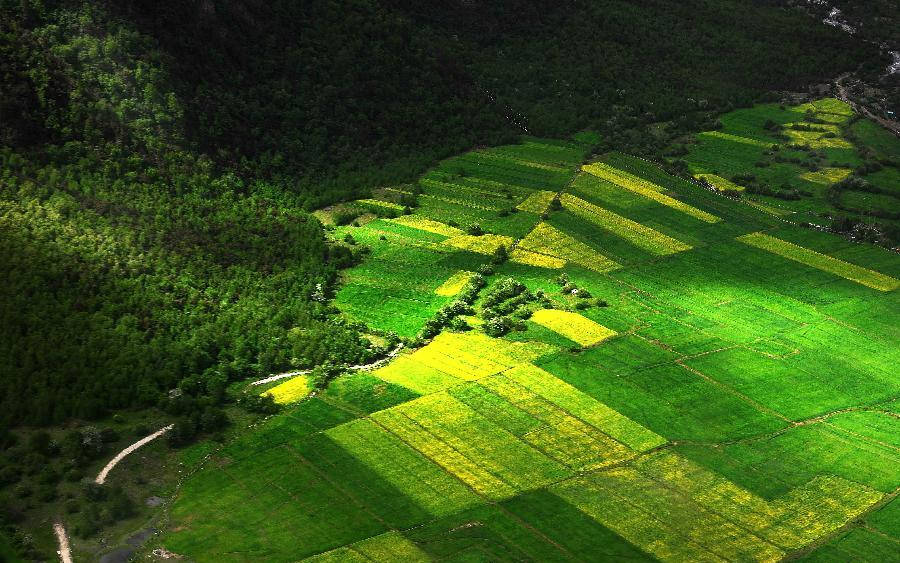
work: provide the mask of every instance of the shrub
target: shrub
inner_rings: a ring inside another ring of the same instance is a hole
[[[462,332],[470,329],[471,328],[468,324],[463,318],[459,317],[454,317],[447,326],[452,330]]]
[[[511,325],[510,320],[504,317],[498,316],[486,320],[483,326],[485,334],[494,337],[499,337],[509,332]]]
[[[492,263],[499,265],[508,260],[509,257],[507,249],[504,245],[500,245],[494,252],[492,259]]]
[[[466,233],[473,236],[480,236],[484,234],[482,227],[476,223],[471,225],[466,229]]]

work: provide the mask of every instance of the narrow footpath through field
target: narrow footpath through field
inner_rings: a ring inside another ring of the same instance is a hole
[[[95,483],[102,485],[105,481],[108,474],[118,463],[128,455],[149,442],[161,436],[173,428],[175,424],[170,424],[132,444],[121,451],[103,468],[95,479]]]

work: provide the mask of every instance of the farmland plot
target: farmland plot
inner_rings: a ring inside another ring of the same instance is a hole
[[[610,152],[582,174],[585,143],[528,139],[517,145],[482,150],[444,161],[421,179],[416,213],[334,228],[331,237],[340,242],[348,235],[372,251],[344,274],[334,303],[352,319],[411,337],[480,270],[489,282],[470,313],[429,340],[409,339],[402,353],[375,371],[341,376],[310,398],[303,377],[272,388],[295,393],[281,412],[216,452],[177,494],[162,543],[167,548],[198,561],[412,561],[423,560],[558,561],[620,559],[673,561],[778,560],[811,552],[812,561],[889,560],[896,551],[899,503],[890,500],[900,484],[898,426],[900,307],[900,263],[895,254],[812,230],[797,229],[636,157]],[[687,158],[692,172],[728,188],[733,174],[750,169],[765,181],[824,189],[838,174],[824,165],[804,179],[807,167],[753,167],[779,139],[764,125],[798,123],[804,111],[768,105],[725,114],[721,131],[698,137]],[[537,294],[509,313],[508,334],[490,338],[481,302],[498,277],[512,277]],[[849,116],[840,104],[825,102],[810,107],[819,118],[839,126]],[[498,245],[510,250],[510,259],[485,269]],[[488,235],[465,234],[477,222]],[[594,296],[582,300],[570,291],[576,287]],[[550,205],[559,192],[563,210]]]
[[[663,255],[690,250],[690,246],[643,225],[599,207],[570,194],[563,194],[561,200],[564,207],[579,216],[593,223],[597,226],[625,239],[639,247],[657,255]]]
[[[639,177],[601,163],[595,163],[581,167],[583,170],[591,174],[614,183],[624,188],[671,208],[708,223],[714,223],[720,221],[718,217],[687,204],[662,193],[663,188]]]

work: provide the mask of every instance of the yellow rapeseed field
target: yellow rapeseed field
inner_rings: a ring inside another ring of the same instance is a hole
[[[734,142],[768,148],[772,147],[773,143],[758,140],[746,137],[725,133],[718,131],[707,131],[696,134],[699,137],[709,137],[727,140]]]
[[[721,220],[716,216],[696,208],[688,204],[662,193],[663,188],[642,178],[620,170],[603,163],[594,163],[581,167],[584,171],[615,184],[630,191],[708,223],[714,223]]]
[[[808,172],[800,176],[803,177],[802,178],[815,183],[826,185],[834,184],[843,180],[849,176],[852,171],[846,168],[824,168],[815,172]]]
[[[586,268],[599,272],[605,272],[618,268],[619,264],[609,259],[587,245],[547,223],[541,222],[520,241],[511,257],[515,261],[539,266],[540,259],[530,255],[535,254],[578,264]],[[530,254],[517,259],[517,253],[525,251]]]
[[[308,377],[304,375],[299,375],[288,380],[260,394],[263,395],[272,395],[276,403],[281,404],[287,404],[297,402],[309,395],[310,389],[308,382]]]
[[[531,320],[580,344],[586,346],[594,345],[618,333],[601,325],[577,313],[552,309],[542,309],[537,311],[532,315]]]
[[[518,210],[534,213],[539,215],[547,211],[552,200],[557,194],[551,191],[542,190],[531,194],[523,201],[516,206]]]
[[[449,237],[457,236],[463,234],[462,230],[451,226],[444,223],[416,215],[405,215],[389,220],[392,222],[409,227]]]
[[[498,247],[503,246],[508,249],[514,242],[512,238],[507,236],[491,234],[485,234],[480,236],[466,235],[459,235],[445,240],[442,244],[460,249],[487,255],[491,255],[496,251]]]
[[[513,262],[538,267],[552,269],[557,269],[561,268],[566,264],[566,260],[557,257],[539,253],[517,247],[510,255],[510,260]]]
[[[462,270],[455,273],[433,292],[438,295],[451,297],[457,295],[471,278],[475,273],[468,271]]]
[[[727,190],[741,192],[745,191],[744,187],[734,183],[727,179],[714,174],[702,173],[694,175],[695,178],[699,180],[704,180],[717,189],[723,191]]]

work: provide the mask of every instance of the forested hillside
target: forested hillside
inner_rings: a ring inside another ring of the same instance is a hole
[[[599,131],[606,142],[642,153],[666,142],[643,134],[643,124],[670,120],[672,132],[714,121],[716,112],[745,104],[772,89],[802,88],[878,57],[877,51],[776,2],[703,1],[504,3],[372,1],[69,2],[0,0],[0,364],[4,369],[0,425],[44,424],[99,416],[116,408],[157,405],[181,415],[219,403],[228,380],[331,361],[363,362],[375,353],[356,331],[337,320],[322,301],[340,269],[355,260],[350,247],[326,245],[320,225],[307,211],[340,200],[364,196],[370,187],[409,180],[435,161],[473,146],[506,143],[524,132],[555,137],[588,127]]]

